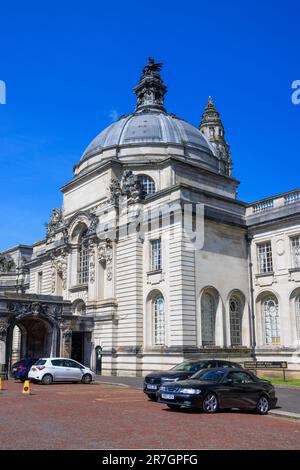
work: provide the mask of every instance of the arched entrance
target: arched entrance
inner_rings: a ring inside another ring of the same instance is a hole
[[[8,362],[10,366],[13,361],[14,362],[24,357],[31,358],[48,357],[52,355],[56,355],[57,343],[57,331],[54,325],[47,320],[29,315],[20,319],[16,319],[15,323],[11,326],[9,333],[8,342],[9,346],[8,351]]]

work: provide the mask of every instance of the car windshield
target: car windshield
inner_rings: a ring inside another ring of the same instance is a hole
[[[202,371],[195,374],[190,378],[195,379],[203,381],[208,381],[219,382],[222,378],[223,377],[225,372],[221,370],[209,370],[205,371]]]
[[[197,371],[202,368],[204,367],[204,363],[195,363],[187,362],[183,362],[170,369],[173,371]]]

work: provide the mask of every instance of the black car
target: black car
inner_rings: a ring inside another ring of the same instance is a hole
[[[176,410],[182,407],[195,408],[199,408],[208,413],[213,413],[220,409],[228,409],[232,408],[247,409],[254,409],[260,414],[267,414],[270,408],[275,407],[277,400],[274,387],[269,381],[260,379],[250,372],[243,369],[232,370],[231,368],[217,368],[199,372],[193,375],[190,379],[173,383],[165,383],[161,385],[157,394],[159,401],[166,404],[171,409]]]
[[[172,382],[180,380],[184,380],[189,378],[197,372],[201,371],[208,368],[224,367],[233,368],[241,368],[240,364],[228,361],[213,359],[215,360],[209,360],[187,361],[181,363],[177,365],[168,371],[164,371],[154,372],[147,375],[144,379],[144,392],[151,400],[156,401],[157,399],[156,393],[158,390],[161,383],[166,382]]]

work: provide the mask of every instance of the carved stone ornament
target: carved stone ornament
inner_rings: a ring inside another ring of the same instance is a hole
[[[120,196],[127,196],[127,204],[132,204],[140,202],[144,197],[144,192],[141,184],[137,176],[133,174],[132,170],[125,170],[120,181],[116,179],[112,179],[109,189],[109,201],[115,205],[118,205]]]
[[[105,242],[101,241],[98,245],[98,261],[101,263],[105,263],[106,265],[106,270],[107,280],[111,281],[113,276],[113,249],[112,240],[110,239],[106,239]]]
[[[109,188],[108,187],[109,194],[108,198],[110,203],[114,205],[118,205],[119,199],[121,196],[122,195],[120,182],[118,179],[114,178],[111,181]]]
[[[67,329],[63,331],[63,336],[65,339],[66,340],[70,340],[72,335],[72,331],[71,329]]]
[[[87,237],[96,234],[96,230],[99,220],[97,216],[94,212],[89,212],[90,225],[89,226],[87,230],[86,235]]]
[[[58,255],[51,254],[51,289],[52,293],[54,293],[56,289],[57,275],[60,274],[62,279],[62,288],[66,290],[67,276],[67,252],[68,251],[64,250]]]
[[[93,240],[89,240],[88,244],[89,256],[89,279],[91,283],[94,283],[95,279],[95,271],[96,263],[95,258],[96,260],[96,245],[94,241]]]
[[[7,320],[4,319],[0,319],[0,338],[2,338],[2,339],[6,336],[9,324]]]
[[[45,226],[47,227],[46,238],[47,243],[53,242],[53,238],[57,230],[62,227],[63,223],[64,223],[62,210],[58,208],[54,208],[52,212],[52,217],[51,215],[50,222]],[[65,233],[64,236],[65,238]]]
[[[15,315],[15,319],[20,320],[28,315],[36,317],[42,316],[40,317],[48,318],[49,320],[56,321],[59,315],[61,315],[63,311],[63,306],[58,304],[52,304],[37,302],[9,302],[7,306],[8,310]]]
[[[16,271],[16,267],[15,263],[13,259],[10,255],[1,255],[0,253],[0,272],[11,272]]]

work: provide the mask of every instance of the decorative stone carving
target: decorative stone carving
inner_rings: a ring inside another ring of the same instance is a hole
[[[9,302],[7,306],[8,309],[11,313],[16,314],[16,319],[20,320],[25,316],[29,315],[33,316],[38,317],[38,316],[47,317],[51,320],[57,320],[58,316],[62,314],[63,310],[62,305],[41,303],[42,302]]]
[[[113,178],[108,189],[109,193],[109,197],[108,198],[110,203],[114,205],[118,205],[119,199],[122,194],[120,182],[118,179],[114,178]]]
[[[110,239],[106,239],[105,242],[101,241],[98,245],[98,261],[101,263],[106,263],[106,270],[107,280],[111,281],[113,276],[113,249],[112,240]]]
[[[90,224],[88,228],[86,233],[86,237],[97,234],[96,233],[96,230],[99,220],[97,216],[94,212],[89,212]]]
[[[63,331],[63,337],[64,337],[66,341],[70,339],[72,335],[72,331],[71,329],[67,329]]]
[[[116,179],[112,179],[109,189],[109,201],[115,205],[118,205],[120,196],[127,196],[127,204],[133,204],[141,201],[144,197],[144,192],[141,184],[137,176],[133,174],[132,170],[125,170],[122,175],[121,182]]]
[[[0,255],[0,272],[11,272],[16,271],[16,267],[15,263],[13,259],[10,255]]]
[[[88,244],[89,254],[89,277],[90,283],[94,283],[95,279],[95,268],[96,264],[95,260],[96,256],[95,252],[96,246],[95,242],[93,240],[89,240]]]
[[[63,217],[62,210],[54,207],[50,221],[46,226],[47,228],[46,239],[49,244],[52,240],[53,242],[53,237],[56,232],[63,224]]]
[[[64,352],[67,356],[69,356],[71,352],[72,334],[72,325],[70,320],[66,320],[60,319],[59,326],[62,331],[63,346]]]
[[[51,287],[52,293],[54,293],[56,288],[57,274],[60,273],[62,278],[62,288],[66,290],[67,274],[67,252],[66,250],[62,250],[60,254],[56,257],[53,253],[51,256]]]
[[[139,180],[137,176],[133,174],[131,170],[125,170],[122,177],[121,184],[122,194],[127,196],[127,199],[128,203],[134,203],[139,202],[142,198],[143,200],[143,189]]]
[[[7,320],[5,319],[0,319],[0,339],[4,339],[6,336],[9,324]]]

